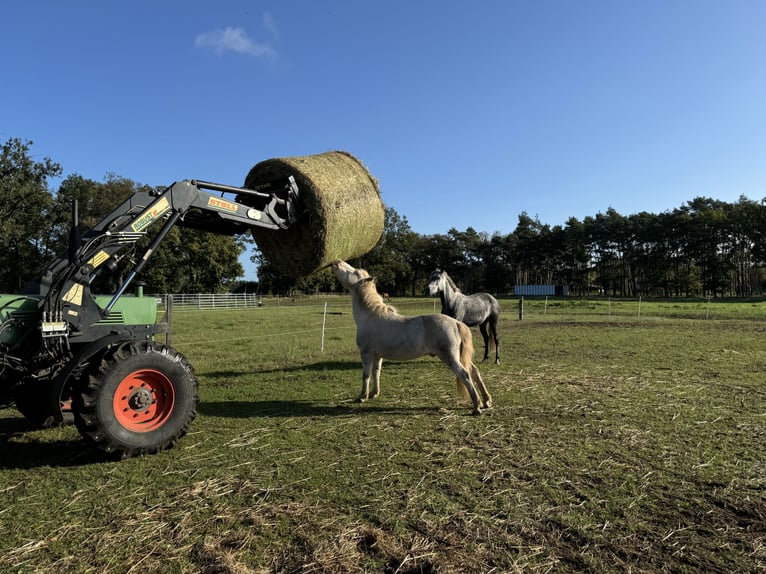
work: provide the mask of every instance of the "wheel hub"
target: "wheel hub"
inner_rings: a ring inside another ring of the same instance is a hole
[[[113,408],[116,419],[126,430],[133,432],[149,432],[159,429],[171,418],[175,407],[176,395],[173,381],[166,373],[158,369],[150,369],[146,368],[133,371],[126,376],[117,384],[113,399]]]
[[[151,392],[144,388],[139,388],[133,390],[128,400],[128,404],[131,409],[138,412],[143,412],[150,408],[153,402],[153,397]]]

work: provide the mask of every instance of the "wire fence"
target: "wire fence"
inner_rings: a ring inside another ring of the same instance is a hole
[[[525,320],[563,320],[589,317],[602,320],[662,318],[712,320],[735,319],[766,320],[766,298],[752,299],[670,299],[591,297],[546,297],[512,297],[500,298],[504,319]],[[265,297],[254,293],[192,294],[179,294],[167,295],[172,301],[174,311],[259,308],[282,309],[330,306],[350,306],[350,295],[338,292],[286,297],[272,296]],[[396,298],[390,301],[402,314],[437,313],[441,310],[440,300],[428,297]],[[164,303],[164,296],[158,296],[158,303]]]
[[[652,319],[737,320],[766,321],[766,299],[675,299],[595,297],[587,298],[555,297],[527,298],[523,297],[513,300],[508,300],[506,307],[514,308],[519,320],[551,320],[581,317],[588,317],[601,320]]]
[[[184,347],[211,347],[223,343],[237,344],[259,339],[259,345],[266,347],[277,341],[284,345],[285,336],[310,342],[317,351],[325,352],[327,343],[333,347],[355,330],[350,296],[346,293],[310,296],[258,298],[254,296],[242,297],[213,296],[173,297],[173,312],[179,311],[187,324],[198,322],[194,312],[201,314],[224,310],[224,314],[216,314],[227,325],[220,331],[191,331],[193,336],[185,335],[179,343]],[[700,325],[714,325],[716,321],[753,321],[766,323],[766,300],[666,300],[554,297],[499,298],[501,306],[500,329],[512,329],[513,323],[598,323],[630,326],[665,320],[696,322]],[[403,315],[410,316],[441,312],[440,299],[421,297],[417,298],[394,298],[390,303]],[[230,330],[232,325],[241,325],[244,320],[260,327]]]

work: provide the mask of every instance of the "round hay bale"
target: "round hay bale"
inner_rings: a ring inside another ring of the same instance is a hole
[[[349,260],[365,254],[373,248],[383,234],[384,210],[377,181],[356,157],[344,151],[332,151],[315,155],[269,159],[256,164],[247,175],[244,186],[251,188],[263,183],[294,176],[299,189],[301,207],[304,212],[301,219],[285,230],[274,231],[255,227],[250,231],[264,257],[282,273],[295,277],[310,274],[339,259]]]

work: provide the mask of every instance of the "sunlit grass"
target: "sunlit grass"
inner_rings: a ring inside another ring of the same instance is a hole
[[[763,345],[766,316],[763,303],[718,303],[705,321],[706,302],[641,302],[640,317],[632,300],[620,314],[616,302],[579,300],[525,300],[525,320],[519,322],[517,300],[503,300],[500,365],[480,364],[496,406],[480,418],[455,397],[454,378],[438,360],[428,358],[407,363],[384,363],[380,398],[362,405],[351,402],[360,389],[361,375],[348,299],[337,297],[303,306],[272,305],[250,310],[178,312],[175,317],[174,345],[190,359],[200,379],[201,404],[191,432],[172,451],[113,464],[86,449],[74,428],[29,431],[11,408],[0,413],[0,571],[21,572],[329,572],[497,572],[754,571],[766,567],[766,464],[762,453],[766,438],[766,352]],[[432,299],[392,301],[406,315],[433,311]]]

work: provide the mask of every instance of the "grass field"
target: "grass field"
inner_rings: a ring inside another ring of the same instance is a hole
[[[761,302],[640,302],[596,301],[526,301],[524,321],[519,321],[517,301],[503,301],[500,365],[479,365],[494,399],[494,409],[477,418],[456,398],[454,378],[438,361],[428,358],[406,363],[384,363],[380,398],[362,405],[351,402],[360,388],[360,369],[348,299],[335,296],[324,313],[322,302],[234,311],[192,311],[175,314],[174,344],[194,365],[200,381],[201,404],[191,432],[174,449],[156,456],[108,463],[86,448],[73,427],[31,431],[13,409],[0,410],[0,572],[166,573],[337,572],[752,572],[766,569],[766,351],[766,305]],[[434,311],[432,300],[397,302],[405,315]],[[482,344],[476,331],[477,358]]]

